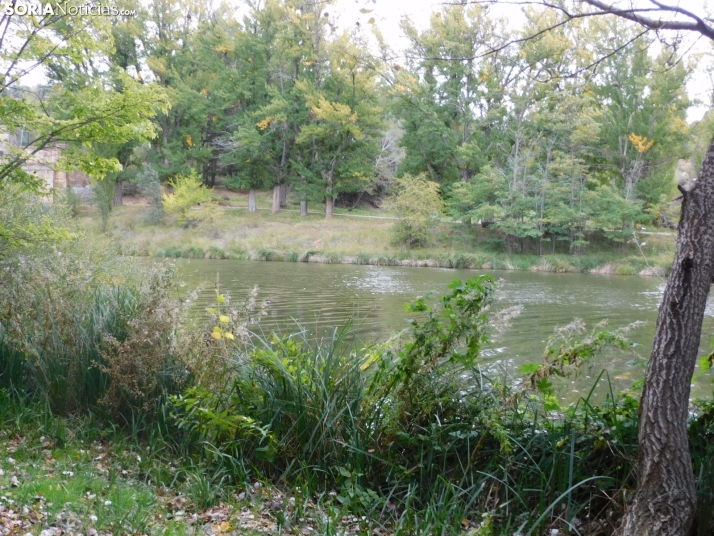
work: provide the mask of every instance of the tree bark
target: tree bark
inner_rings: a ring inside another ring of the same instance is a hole
[[[682,205],[675,259],[665,290],[657,321],[655,339],[646,374],[640,407],[639,434],[638,487],[634,501],[626,513],[618,533],[622,536],[686,536],[691,534],[697,501],[694,476],[688,442],[687,425],[690,388],[700,342],[704,312],[714,272],[714,142],[709,147],[696,185],[689,191],[682,190]]]
[[[289,186],[288,184],[282,184],[280,187],[280,207],[283,208],[287,207],[287,197]]]
[[[115,185],[112,204],[115,206],[123,206],[123,181],[116,181]]]
[[[308,204],[307,200],[301,200],[300,203],[300,215],[303,216],[307,216],[308,214]]]
[[[255,189],[251,188],[249,191],[248,204],[248,208],[249,212],[253,213],[257,211],[256,193]]]
[[[329,196],[325,198],[325,206],[326,204],[325,215],[326,219],[330,219],[333,217],[334,211],[334,199]]]
[[[280,211],[280,185],[276,185],[273,189],[272,213],[274,214]]]

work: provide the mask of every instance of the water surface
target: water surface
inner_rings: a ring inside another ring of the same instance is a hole
[[[264,262],[222,260],[190,260],[181,263],[180,276],[190,287],[202,286],[196,306],[197,311],[203,311],[215,298],[214,284],[218,273],[221,290],[230,293],[234,300],[243,299],[256,284],[259,288],[259,300],[268,300],[268,314],[260,324],[264,331],[295,332],[298,324],[319,335],[354,318],[356,335],[364,342],[383,340],[392,333],[405,327],[404,303],[429,293],[438,296],[447,293],[449,283],[455,279],[466,279],[484,271],[405,267],[391,267],[306,263]],[[540,361],[546,342],[555,329],[570,323],[580,317],[591,327],[605,319],[612,328],[640,321],[647,323],[629,335],[639,346],[637,352],[647,358],[651,349],[658,306],[664,289],[664,280],[649,277],[580,274],[560,274],[519,271],[490,271],[499,281],[495,309],[520,304],[522,311],[502,338],[489,346],[484,355],[484,363],[496,363],[513,374],[521,363]],[[632,364],[633,354],[619,352],[610,352],[573,384],[572,389],[588,389],[593,377],[603,368],[607,369],[617,388],[628,387],[632,380],[642,376],[641,365]],[[704,324],[702,352],[707,351],[714,329],[714,305],[709,303]],[[696,382],[695,394],[702,396],[712,391],[707,377]]]

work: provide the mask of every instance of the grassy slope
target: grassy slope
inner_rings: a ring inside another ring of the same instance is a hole
[[[184,228],[168,218],[161,225],[148,225],[145,215],[148,209],[143,206],[118,206],[111,215],[110,231],[120,251],[127,254],[172,257],[248,259],[392,265],[438,266],[452,268],[525,269],[566,272],[599,271],[603,273],[662,275],[670,265],[674,248],[674,236],[640,234],[639,238],[647,243],[641,251],[630,243],[623,254],[604,247],[601,251],[590,251],[578,256],[562,255],[509,255],[489,242],[494,235],[491,231],[455,223],[441,223],[434,228],[432,245],[428,248],[409,249],[392,244],[393,215],[379,210],[337,210],[338,215],[331,221],[325,221],[317,206],[308,217],[300,217],[296,206],[291,206],[274,216],[268,209],[270,200],[265,193],[258,197],[259,212],[251,214],[245,208],[247,201],[240,195],[222,191],[228,195],[222,206],[212,209],[210,218],[194,228]],[[92,233],[99,232],[100,227],[97,216],[88,212],[82,219],[82,226]]]

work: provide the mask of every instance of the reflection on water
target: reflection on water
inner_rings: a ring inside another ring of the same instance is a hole
[[[297,324],[322,335],[328,328],[339,326],[354,317],[356,335],[364,342],[380,340],[405,327],[404,303],[429,293],[439,296],[447,292],[449,283],[454,279],[465,279],[482,272],[424,268],[214,260],[189,260],[181,263],[180,275],[190,288],[202,285],[196,309],[201,312],[215,299],[214,284],[218,272],[222,290],[230,293],[236,301],[244,297],[256,284],[259,288],[259,299],[269,301],[268,314],[261,324],[262,330],[294,331]],[[496,307],[523,305],[522,314],[513,320],[511,330],[484,352],[484,359],[499,364],[512,372],[521,364],[540,360],[546,343],[556,327],[568,324],[575,318],[582,318],[590,328],[606,318],[611,328],[645,320],[645,326],[631,333],[631,338],[640,345],[637,352],[646,358],[651,348],[658,306],[665,284],[657,278],[579,274],[520,272],[493,272],[499,281]],[[643,373],[631,364],[633,355],[610,353],[597,365],[597,369],[607,368],[617,387],[624,387]],[[706,310],[703,351],[709,346],[709,340],[714,332],[714,304],[710,303]],[[703,394],[710,388],[704,381],[696,387],[696,393]]]

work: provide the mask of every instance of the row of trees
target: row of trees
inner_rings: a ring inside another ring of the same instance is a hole
[[[489,222],[516,242],[535,238],[539,254],[543,251],[543,238],[568,241],[572,253],[585,243],[585,229],[598,229],[617,241],[630,237],[634,222],[656,218],[673,195],[674,172],[678,159],[688,155],[689,134],[685,116],[689,103],[684,87],[690,70],[681,62],[675,62],[674,47],[664,49],[657,57],[651,54],[652,37],[642,36],[642,29],[616,18],[584,18],[567,25],[559,25],[556,12],[531,7],[526,10],[526,27],[514,31],[482,6],[450,6],[432,15],[430,27],[422,32],[406,21],[403,25],[411,42],[408,67],[394,72],[394,109],[403,126],[406,157],[401,167],[405,172],[428,172],[433,180],[445,185],[452,215]],[[524,36],[539,36],[505,48],[504,43],[517,41]]]
[[[113,71],[127,73],[133,82],[162,89],[172,106],[158,112],[153,124],[158,134],[148,148],[130,144],[112,148],[123,167],[108,183],[130,180],[139,163],[150,160],[162,180],[197,169],[208,186],[220,179],[230,187],[250,190],[250,208],[255,209],[255,190],[273,190],[273,211],[279,210],[289,184],[306,214],[308,201],[325,202],[328,218],[339,195],[379,190],[395,173],[426,174],[439,185],[453,216],[487,223],[504,232],[513,247],[531,238],[542,253],[545,239],[566,241],[573,253],[586,243],[585,230],[601,230],[611,239],[626,240],[635,222],[657,219],[674,192],[673,174],[678,159],[688,156],[691,138],[685,118],[689,104],[684,86],[691,69],[678,59],[676,40],[654,56],[650,39],[637,26],[616,18],[585,18],[545,33],[558,15],[546,9],[528,8],[525,28],[513,29],[481,5],[448,5],[433,14],[429,27],[421,31],[407,19],[401,23],[410,43],[406,63],[400,66],[376,27],[338,32],[327,1],[279,0],[248,2],[242,20],[224,6],[213,10],[199,0],[155,1],[143,6],[133,0],[124,0],[124,8],[137,10],[138,16],[112,22],[113,50],[105,59]],[[66,68],[50,69],[55,80],[64,82],[77,75]],[[503,47],[525,35],[539,35],[516,46]],[[370,53],[369,40],[377,40],[380,58]]]

